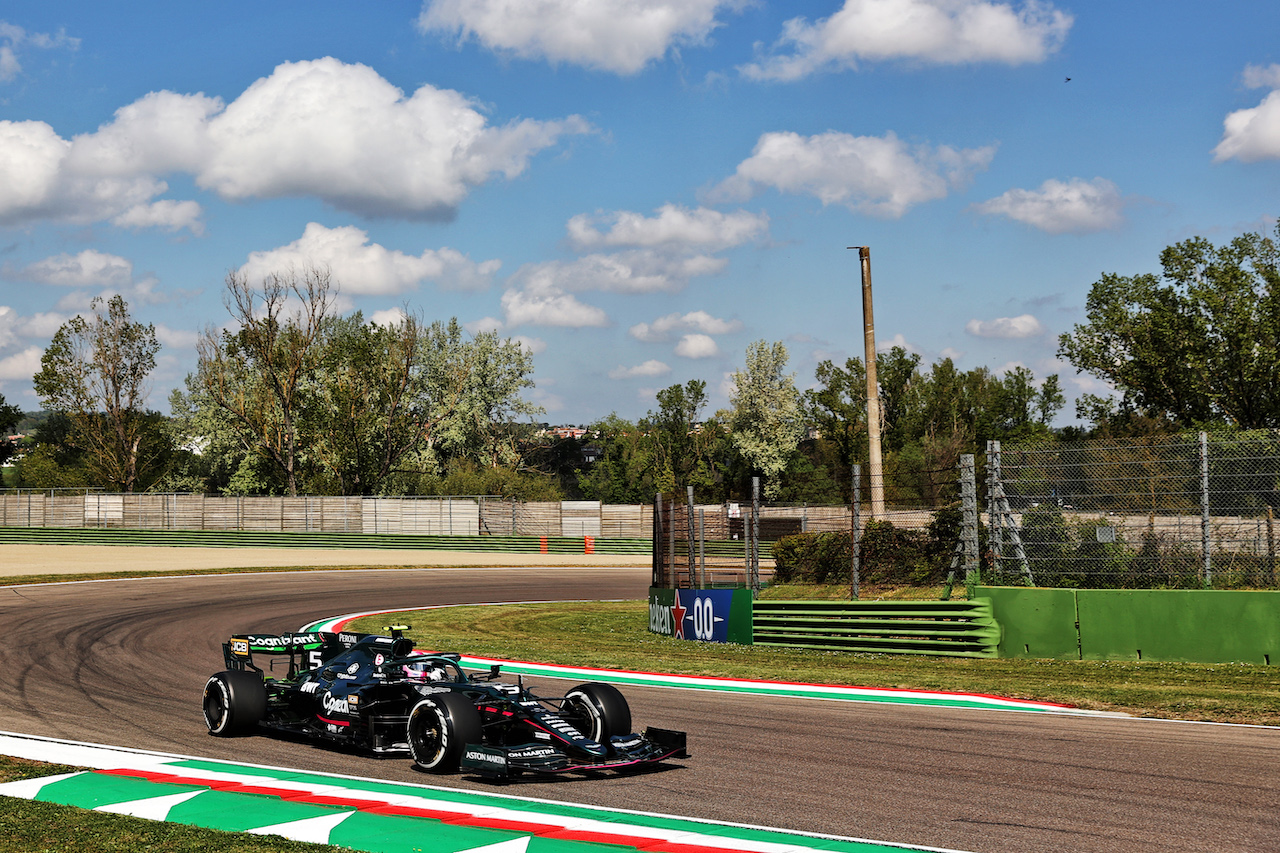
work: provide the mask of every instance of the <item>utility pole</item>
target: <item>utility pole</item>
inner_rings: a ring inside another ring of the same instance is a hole
[[[848,247],[858,250],[861,264],[862,299],[863,312],[867,423],[869,445],[868,452],[868,465],[870,504],[870,516],[874,521],[885,517],[883,471],[881,445],[881,409],[878,388],[870,260],[870,250],[868,246]]]

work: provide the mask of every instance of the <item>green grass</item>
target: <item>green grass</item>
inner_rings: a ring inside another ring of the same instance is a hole
[[[280,838],[256,836],[100,813],[70,806],[0,796],[0,853],[29,853],[50,851],[101,851],[105,853],[145,851],[149,853],[347,853],[350,848],[294,842]],[[0,782],[57,774],[82,769],[0,756]]]
[[[484,656],[556,664],[736,678],[752,678],[863,686],[980,693],[1069,704],[1077,707],[1175,719],[1280,725],[1280,668],[1257,665],[978,659],[823,652],[682,641],[649,633],[645,601],[586,604],[538,604],[451,608],[368,617],[350,624],[353,630],[378,633],[395,621],[413,625],[408,633],[419,647]]]

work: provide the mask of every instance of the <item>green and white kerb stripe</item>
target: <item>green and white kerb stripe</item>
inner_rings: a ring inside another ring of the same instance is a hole
[[[904,850],[962,852],[800,832],[542,800],[114,748],[0,732],[0,754],[97,769],[0,784],[0,795],[64,804],[100,811],[229,831],[282,836],[293,840],[341,845],[373,853],[407,853],[428,849],[436,853],[599,853],[602,842],[623,853],[629,849],[651,853],[878,853]]]

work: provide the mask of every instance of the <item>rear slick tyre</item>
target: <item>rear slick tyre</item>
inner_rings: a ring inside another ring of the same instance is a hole
[[[416,766],[428,771],[442,773],[452,772],[458,769],[467,744],[480,744],[483,739],[482,720],[479,712],[471,701],[459,694],[443,693],[424,698],[411,710],[407,725],[407,740]]]
[[[215,674],[206,683],[203,696],[203,715],[210,734],[226,737],[244,734],[253,730],[266,713],[266,689],[259,674],[243,671],[228,670]]]

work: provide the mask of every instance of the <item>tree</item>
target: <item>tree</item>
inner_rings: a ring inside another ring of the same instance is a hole
[[[17,446],[7,439],[24,416],[21,408],[6,403],[4,396],[0,393],[0,463],[7,462],[17,451]]]
[[[41,358],[41,369],[33,378],[35,390],[47,408],[66,415],[70,422],[68,442],[83,453],[91,469],[103,484],[129,493],[162,454],[158,441],[146,439],[159,434],[143,408],[149,389],[148,377],[155,366],[155,356],[160,348],[153,326],[133,321],[124,298],[117,294],[104,303],[99,297],[91,303],[92,319],[79,314],[59,328]]]
[[[446,333],[440,323],[427,327],[410,314],[391,324],[365,323],[359,311],[352,316],[327,320],[319,355],[320,373],[310,382],[312,399],[306,400],[303,428],[308,440],[308,457],[316,469],[315,477],[334,479],[341,494],[375,494],[409,462],[416,473],[423,467],[416,457],[428,450],[432,430],[456,407],[461,394],[467,365],[449,361],[449,353],[440,343]]]
[[[524,400],[521,395],[524,390],[534,386],[532,356],[519,341],[501,338],[496,332],[483,332],[466,341],[457,320],[432,326],[432,337],[443,360],[439,362],[440,387],[452,395],[448,411],[440,421],[432,440],[437,452],[446,460],[465,458],[487,467],[518,464],[520,460],[516,447],[516,420],[523,418],[531,419],[543,413],[543,409]]]
[[[258,284],[251,283],[244,274],[234,271],[227,276],[225,304],[240,329],[217,334],[211,327],[199,339],[197,373],[187,381],[190,390],[218,413],[246,451],[264,457],[281,476],[286,494],[297,496],[299,477],[299,425],[309,388],[319,364],[322,329],[331,301],[331,276],[328,270],[309,268],[300,275],[296,270],[269,274]]]
[[[585,499],[617,504],[649,503],[653,500],[658,488],[654,481],[653,448],[636,425],[613,414],[591,425],[587,433],[599,446],[600,454],[594,464],[578,478],[578,487]]]
[[[1188,426],[1221,418],[1242,428],[1280,427],[1280,250],[1275,239],[1249,232],[1218,248],[1198,237],[1167,247],[1161,254],[1162,275],[1144,274],[1128,277],[1105,273],[1092,287],[1086,303],[1087,321],[1059,338],[1059,353],[1078,369],[1110,382],[1121,395],[1120,408]]]
[[[691,380],[684,385],[676,384],[657,392],[658,412],[650,411],[638,426],[649,447],[655,488],[663,492],[674,492],[688,486],[694,486],[705,498],[716,482],[715,450],[723,432],[714,420],[702,422],[702,412],[707,403],[706,384],[703,380]]]
[[[770,344],[762,340],[750,344],[747,349],[745,369],[733,374],[734,389],[730,397],[731,410],[728,420],[732,444],[755,470],[765,477],[765,495],[773,500],[780,492],[782,485],[778,477],[786,467],[790,456],[797,446],[802,433],[799,402],[801,398],[794,384],[794,374],[784,374],[789,355],[782,341]]]

